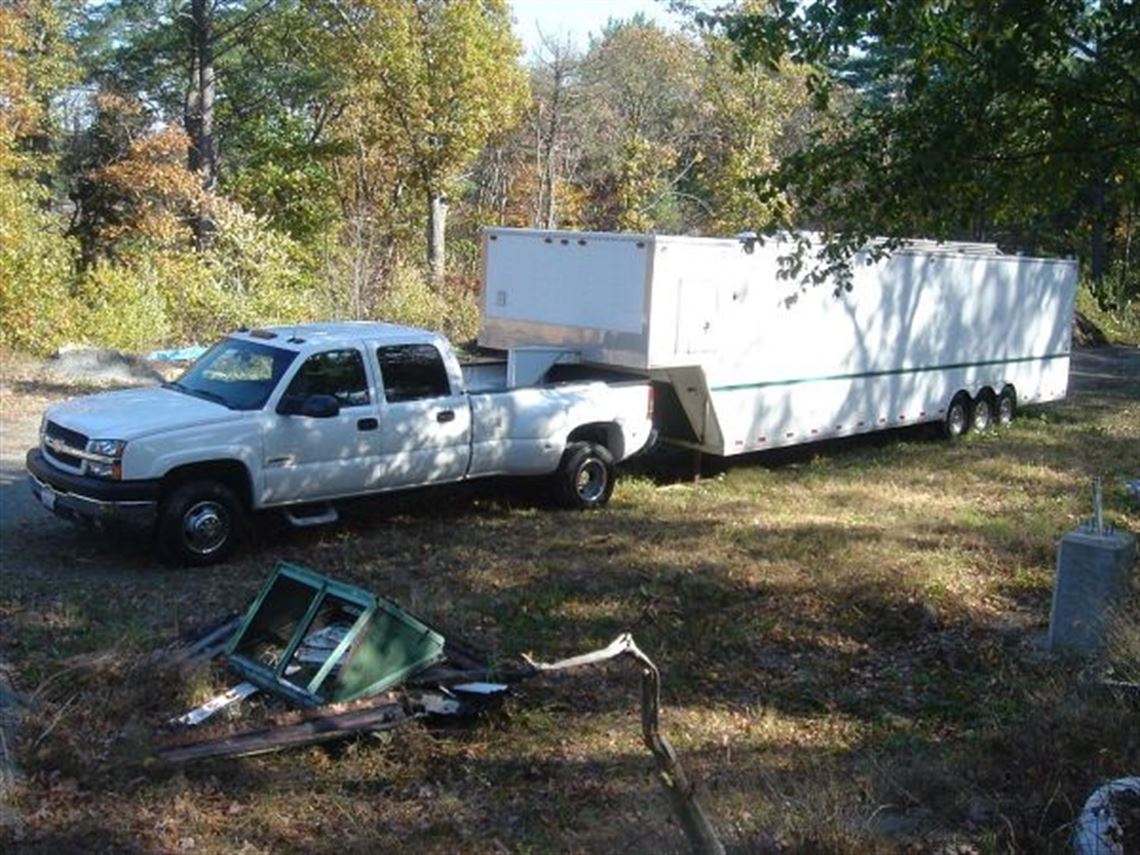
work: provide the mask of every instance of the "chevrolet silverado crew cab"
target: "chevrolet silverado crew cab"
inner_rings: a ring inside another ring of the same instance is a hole
[[[652,393],[648,378],[611,376],[583,365],[557,364],[557,357],[523,353],[461,365],[446,339],[428,331],[388,324],[359,322],[236,331],[212,347],[177,380],[154,387],[107,392],[65,401],[49,408],[42,419],[40,445],[26,454],[32,492],[46,508],[69,519],[101,523],[136,522],[153,530],[160,551],[175,562],[202,566],[226,560],[248,530],[251,512],[279,507],[298,526],[335,520],[333,500],[494,475],[549,476],[557,498],[568,507],[591,508],[607,503],[614,485],[616,463],[646,447],[652,435]],[[534,382],[518,381],[530,369]]]

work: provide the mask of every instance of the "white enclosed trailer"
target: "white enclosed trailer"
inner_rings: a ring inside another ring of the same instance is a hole
[[[835,282],[803,287],[779,274],[793,248],[788,238],[758,242],[654,235],[491,229],[484,232],[484,304],[479,344],[510,351],[510,375],[522,382],[554,362],[573,362],[622,370],[657,381],[659,425],[666,440],[718,455],[729,455],[925,422],[943,422],[952,434],[1013,416],[1013,405],[1058,400],[1066,396],[1077,262],[1002,254],[994,245],[912,241],[879,261],[856,257],[851,290],[836,294]]]

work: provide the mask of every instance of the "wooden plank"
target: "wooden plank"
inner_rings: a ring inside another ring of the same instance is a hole
[[[401,703],[389,703],[351,712],[315,717],[293,725],[236,734],[230,736],[162,749],[158,753],[158,760],[169,763],[178,763],[212,757],[248,756],[335,740],[355,733],[392,729],[422,716],[422,713],[408,714]]]

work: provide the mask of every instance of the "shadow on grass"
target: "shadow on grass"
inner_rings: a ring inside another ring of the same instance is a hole
[[[45,649],[35,667],[107,643],[99,623],[121,636],[138,616],[143,638],[163,636],[172,604],[203,619],[246,605],[276,558],[287,558],[394,598],[446,631],[471,640],[501,662],[527,651],[544,660],[581,652],[629,629],[664,671],[664,729],[708,791],[710,809],[734,851],[891,852],[891,840],[958,828],[995,851],[1063,851],[1070,820],[1094,781],[1136,770],[1140,756],[1134,713],[1075,695],[1072,673],[1027,652],[1029,636],[1046,617],[1051,544],[1082,508],[1085,478],[1137,459],[1130,438],[1101,433],[1086,408],[947,449],[909,445],[913,429],[835,444],[832,492],[857,494],[879,449],[889,448],[898,481],[961,471],[964,502],[904,525],[888,494],[859,526],[819,520],[829,506],[813,507],[809,521],[766,521],[751,499],[730,494],[639,507],[620,501],[600,515],[547,510],[540,485],[490,481],[351,504],[339,528],[299,531],[265,525],[262,548],[227,567],[184,573],[96,575],[85,591],[36,589],[8,611],[76,601],[87,614],[72,626],[49,623],[31,642]],[[545,681],[521,688],[509,718],[442,735],[402,732],[386,745],[367,738],[337,749],[216,763],[160,774],[135,763],[76,756],[64,739],[113,740],[132,720],[149,733],[188,692],[184,684],[149,687],[132,696],[135,675],[115,676],[65,709],[74,687],[51,697],[33,737],[58,713],[59,725],[25,760],[48,796],[52,771],[67,770],[83,788],[109,794],[113,822],[90,824],[90,851],[135,845],[125,827],[146,835],[147,810],[188,799],[201,811],[186,820],[213,844],[249,841],[273,851],[374,851],[412,845],[435,851],[510,849],[656,852],[680,849],[679,831],[666,825],[666,808],[636,743],[636,669],[613,665],[563,682]],[[745,457],[729,466],[730,481],[745,467],[794,465],[818,457],[825,443],[788,451],[783,459]],[[944,558],[983,594],[938,590],[935,577]],[[980,501],[1018,490],[1037,495],[1029,517]],[[1002,460],[1025,466],[1048,463],[1049,478],[1004,472]],[[73,838],[61,822],[35,841],[68,846]],[[844,728],[835,739],[819,735],[829,725]]]

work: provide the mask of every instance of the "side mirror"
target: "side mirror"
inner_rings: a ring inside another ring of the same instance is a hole
[[[334,396],[317,394],[306,397],[300,407],[300,415],[316,418],[329,418],[337,416],[340,411],[340,406],[338,401]]]
[[[279,414],[288,416],[300,414],[304,399],[296,395],[284,395],[279,401],[275,411]]]

